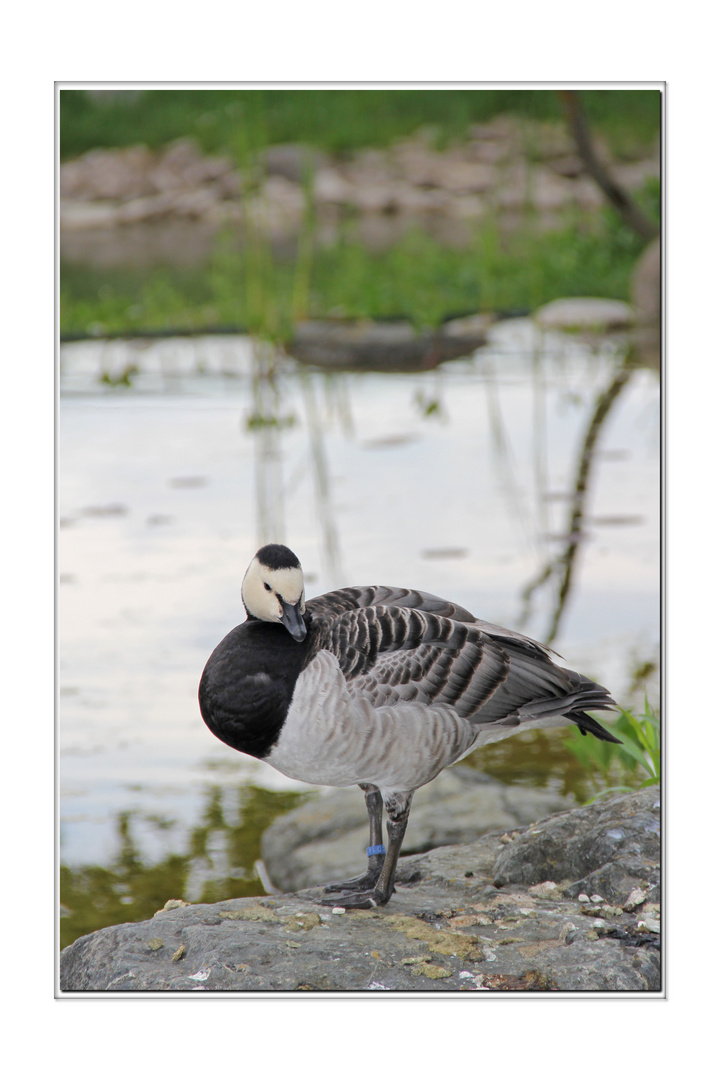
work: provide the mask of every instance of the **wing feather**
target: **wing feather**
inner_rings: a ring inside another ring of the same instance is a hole
[[[349,611],[367,607],[382,606],[397,608],[409,608],[466,623],[473,623],[477,621],[469,611],[461,606],[426,592],[385,586],[344,587],[343,588],[308,600],[306,607],[307,611],[314,616],[324,617],[340,615]]]
[[[412,701],[452,707],[461,717],[483,724],[499,723],[514,726],[530,719],[580,711],[584,708],[612,708],[614,704],[607,691],[581,675],[555,665],[542,645],[518,633],[478,620],[463,608],[426,593],[383,587],[341,589],[307,603],[319,647],[336,655],[352,696],[363,697],[377,707]]]

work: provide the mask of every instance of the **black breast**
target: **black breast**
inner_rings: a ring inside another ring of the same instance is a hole
[[[260,759],[266,757],[277,740],[287,714],[297,678],[314,653],[312,631],[301,644],[296,642],[284,627],[256,620],[249,620],[232,630],[214,650],[205,667],[199,686],[199,704],[204,721],[215,736],[235,749]]]

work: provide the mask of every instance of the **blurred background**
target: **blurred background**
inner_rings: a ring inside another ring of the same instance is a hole
[[[173,896],[195,901],[264,893],[259,839],[276,816],[316,794],[216,742],[201,721],[195,694],[205,660],[225,633],[244,618],[239,588],[247,564],[262,542],[285,541],[304,563],[308,596],[351,583],[424,588],[553,645],[567,664],[601,681],[636,718],[658,713],[660,608],[660,90],[184,90],[60,89],[59,759],[62,946],[98,926],[148,917]],[[643,763],[562,730],[517,736],[471,756],[464,763],[513,784],[549,787],[578,802],[644,780]]]

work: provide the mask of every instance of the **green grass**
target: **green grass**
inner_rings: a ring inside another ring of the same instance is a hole
[[[439,148],[465,135],[470,124],[487,121],[502,112],[537,120],[562,120],[562,110],[555,91],[498,89],[422,89],[418,90],[332,89],[299,90],[239,89],[200,90],[188,88],[148,90],[126,94],[106,90],[101,98],[91,96],[84,90],[60,90],[60,152],[62,161],[96,147],[117,147],[143,143],[155,149],[183,136],[194,136],[207,152],[235,151],[238,130],[252,131],[257,143],[307,142],[331,153],[345,153],[371,146],[380,147],[416,132],[421,127],[430,130]],[[659,131],[660,92],[651,90],[607,90],[582,91],[582,99],[592,126],[605,136],[617,153],[631,155],[650,145]]]
[[[591,222],[571,216],[561,230],[539,233],[529,224],[511,235],[503,235],[492,225],[480,226],[465,249],[446,248],[420,229],[410,231],[384,253],[371,252],[352,238],[309,252],[310,245],[301,240],[299,259],[279,261],[261,240],[239,252],[232,236],[220,238],[210,263],[193,269],[165,266],[145,271],[63,266],[61,270],[61,334],[104,334],[172,330],[198,331],[219,326],[238,327],[282,341],[291,335],[293,317],[408,318],[418,327],[433,326],[456,314],[478,310],[495,311],[532,310],[556,297],[590,295],[628,300],[631,272],[644,244],[608,209]],[[643,199],[646,209],[657,214],[657,184],[647,184]]]
[[[661,752],[660,723],[646,697],[644,712],[638,717],[623,709],[619,718],[612,726],[612,733],[622,740],[621,744],[603,742],[583,735],[576,728],[565,744],[587,774],[594,777],[595,791],[591,801],[599,797],[635,790],[660,783],[661,775],[660,756]]]

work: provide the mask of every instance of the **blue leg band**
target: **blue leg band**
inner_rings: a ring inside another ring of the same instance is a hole
[[[378,844],[380,845],[368,846],[366,850],[368,856],[379,854],[386,855],[386,847],[382,844]]]

